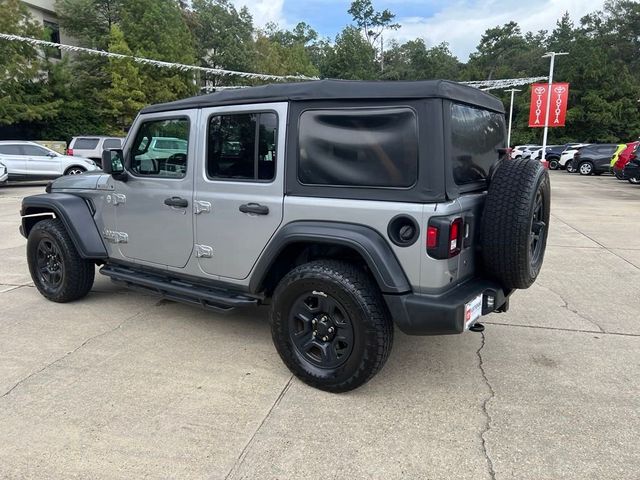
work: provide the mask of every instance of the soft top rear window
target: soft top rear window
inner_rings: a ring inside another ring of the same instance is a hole
[[[416,183],[418,171],[418,137],[416,112],[410,107],[381,107],[379,108],[353,108],[306,110],[301,115],[299,121],[298,179],[303,184],[312,185],[402,188],[409,188]]]
[[[451,156],[454,182],[459,185],[466,185],[485,181],[492,166],[498,161],[500,156],[499,149],[505,147],[505,125],[504,116],[498,113],[465,105],[453,103],[451,107]]]

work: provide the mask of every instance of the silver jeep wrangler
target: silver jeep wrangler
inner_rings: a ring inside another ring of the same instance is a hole
[[[174,300],[225,313],[240,307],[270,305],[273,341],[286,366],[304,382],[326,391],[343,392],[360,386],[379,372],[390,353],[395,325],[405,333],[417,335],[453,334],[481,328],[480,316],[507,310],[510,293],[533,284],[542,265],[548,231],[550,196],[548,174],[537,161],[507,159],[503,105],[495,96],[448,81],[376,82],[324,81],[270,85],[216,93],[144,108],[135,121],[122,149],[103,152],[103,171],[59,179],[48,185],[46,194],[24,198],[21,232],[27,239],[27,257],[32,278],[41,294],[52,301],[67,302],[84,297],[92,288],[95,265],[112,280]]]

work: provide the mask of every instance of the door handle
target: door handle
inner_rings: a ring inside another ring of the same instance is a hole
[[[187,207],[189,203],[188,200],[180,197],[174,196],[175,197],[171,197],[164,200],[164,204],[168,206],[174,207],[185,208]]]
[[[261,205],[257,203],[248,203],[239,206],[239,211],[243,213],[250,213],[258,215],[267,215],[269,212],[269,208],[265,205]]]

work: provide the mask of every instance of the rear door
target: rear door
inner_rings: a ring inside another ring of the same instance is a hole
[[[11,179],[23,179],[27,174],[26,157],[22,151],[21,145],[15,144],[0,144],[0,162],[4,164]]]
[[[276,103],[250,106],[219,107],[202,110],[202,123],[207,132],[200,141],[200,156],[204,161],[198,168],[196,179],[195,215],[196,251],[200,267],[206,273],[232,279],[243,279],[247,277],[262,251],[282,221],[283,213],[285,131],[287,112],[287,103]]]

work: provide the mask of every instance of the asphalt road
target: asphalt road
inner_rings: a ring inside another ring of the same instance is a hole
[[[484,479],[638,479],[640,472],[640,188],[607,176],[587,178],[551,171],[553,192],[551,233],[543,270],[536,285],[513,295],[510,312],[486,317],[486,332],[446,337],[408,337],[398,332],[391,357],[383,371],[364,387],[347,394],[335,395],[317,391],[292,378],[272,347],[266,311],[249,311],[225,317],[121,289],[98,274],[94,290],[82,301],[61,306],[47,301],[32,287],[25,260],[25,241],[18,233],[20,198],[42,191],[42,187],[0,186],[0,478],[110,478],[313,479],[337,478]]]

